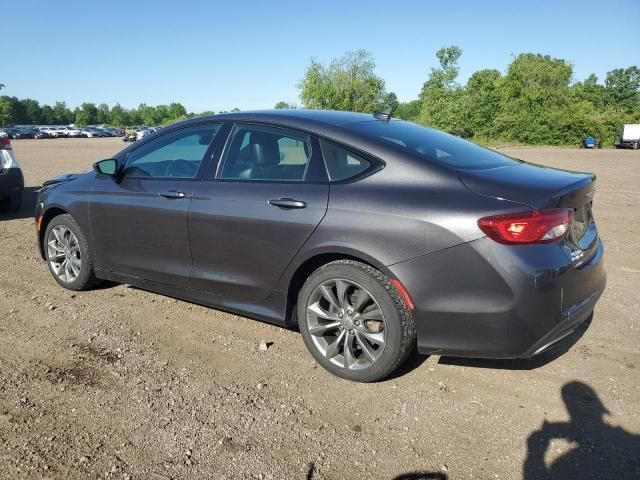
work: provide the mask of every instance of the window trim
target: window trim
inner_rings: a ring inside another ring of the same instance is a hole
[[[306,177],[311,168],[312,162],[318,161],[317,157],[320,156],[320,161],[325,162],[321,152],[315,152],[319,149],[314,146],[315,141],[317,138],[313,133],[274,124],[249,121],[233,121],[223,147],[219,156],[214,177],[205,180],[213,180],[221,182],[276,184],[290,184],[294,185],[309,184],[324,184],[328,181],[307,181]],[[230,144],[234,136],[237,126],[250,127],[257,127],[290,132],[295,135],[308,137],[311,149],[311,153],[301,180],[283,180],[259,179],[221,178],[221,174],[227,159],[226,157],[230,148]]]
[[[219,128],[206,150],[196,173],[193,177],[164,177],[142,176],[122,176],[120,181],[131,180],[144,180],[167,181],[201,181],[204,173],[208,167],[215,151],[218,135],[224,132],[225,123],[221,121],[215,122],[201,122],[185,125],[162,132],[158,135],[152,135],[145,139],[145,141],[126,152],[122,165],[119,169],[122,175],[126,169],[129,162],[129,157],[138,150],[148,144],[167,135],[170,135],[185,130],[198,127],[205,127],[219,125]]]

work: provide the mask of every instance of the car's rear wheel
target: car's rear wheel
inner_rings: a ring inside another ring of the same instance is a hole
[[[314,272],[307,280],[299,293],[297,312],[299,327],[306,345],[315,359],[328,371],[342,378],[362,382],[377,381],[389,375],[401,365],[412,351],[415,341],[415,330],[411,314],[396,288],[385,275],[368,265],[350,260],[339,260],[325,265]]]
[[[96,283],[90,249],[85,236],[75,220],[68,213],[53,218],[47,226],[44,237],[44,252],[50,272],[56,281],[64,288],[77,291],[89,289]]]

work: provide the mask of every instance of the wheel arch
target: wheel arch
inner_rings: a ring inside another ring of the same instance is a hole
[[[44,236],[48,225],[51,221],[54,218],[61,215],[68,214],[68,212],[62,208],[57,206],[51,206],[42,214],[39,228],[38,233],[38,242],[40,254],[43,260],[46,260],[44,252]]]
[[[335,251],[331,252],[322,252],[308,257],[297,266],[288,277],[288,282],[286,286],[287,295],[285,319],[286,324],[291,326],[295,325],[297,321],[295,317],[295,308],[297,301],[298,294],[308,277],[316,270],[322,266],[337,260],[351,260],[360,262],[379,270],[383,270],[383,265],[367,256],[352,252]]]

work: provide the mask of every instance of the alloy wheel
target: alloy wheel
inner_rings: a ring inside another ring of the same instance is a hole
[[[62,225],[56,225],[49,233],[47,240],[47,256],[52,270],[57,277],[64,283],[72,283],[78,278],[81,272],[82,261],[80,247],[76,236],[66,227]]]
[[[306,322],[313,343],[320,353],[335,365],[351,370],[357,370],[371,367],[380,357],[384,349],[386,338],[385,317],[378,303],[370,292],[355,282],[342,278],[338,278],[324,281],[313,290],[306,305]]]

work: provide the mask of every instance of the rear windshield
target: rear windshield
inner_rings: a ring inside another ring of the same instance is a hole
[[[378,120],[350,124],[347,128],[382,140],[402,147],[428,160],[462,170],[486,169],[514,165],[521,162],[455,136],[436,130],[420,126],[414,123],[398,120],[387,122]]]

